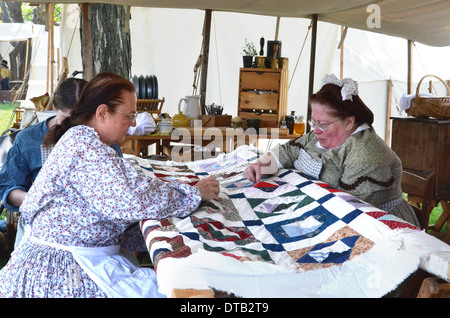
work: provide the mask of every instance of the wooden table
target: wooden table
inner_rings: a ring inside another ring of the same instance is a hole
[[[258,146],[260,139],[297,139],[299,135],[289,135],[285,129],[273,128],[261,128],[258,134],[254,129],[236,129],[229,127],[203,127],[183,127],[174,129],[171,135],[126,136],[126,142],[120,146],[129,145],[132,154],[139,157],[147,155],[147,148],[149,145],[156,144],[156,154],[170,156],[175,161],[190,161],[215,156],[220,153],[226,153],[231,151],[244,144]]]

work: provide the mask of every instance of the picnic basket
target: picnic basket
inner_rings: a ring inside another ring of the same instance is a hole
[[[448,85],[442,79],[437,76],[433,75],[427,75],[422,78],[418,84],[416,91],[416,96],[412,99],[410,108],[406,110],[407,114],[414,117],[433,117],[439,119],[450,119],[450,89]],[[427,97],[419,96],[419,92],[422,81],[428,77],[434,77],[441,81],[445,85],[447,92],[447,96],[443,97]]]

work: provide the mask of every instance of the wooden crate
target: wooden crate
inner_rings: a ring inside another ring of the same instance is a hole
[[[270,127],[275,128],[280,127],[281,123],[284,119],[287,111],[288,87],[288,78],[289,74],[287,69],[272,69],[250,68],[240,68],[238,115],[245,121],[249,118],[262,118],[261,127],[266,128]]]
[[[200,118],[202,121],[202,126],[205,127],[231,127],[231,120],[232,116],[230,115],[201,115]]]

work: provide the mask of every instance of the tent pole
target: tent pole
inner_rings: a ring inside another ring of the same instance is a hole
[[[393,84],[391,79],[390,78],[387,82],[388,87],[387,88],[387,98],[386,119],[385,139],[385,143],[390,147],[391,145],[391,121],[390,116],[391,118],[392,100],[392,92]]]
[[[343,26],[341,26],[341,39],[339,44],[338,47],[340,50],[340,77],[341,81],[343,79],[344,67],[344,42],[347,32],[348,28]]]
[[[29,38],[27,39],[26,52],[25,64],[24,71],[24,76],[23,81],[25,82],[27,76],[28,62],[29,50],[31,38]]]
[[[205,15],[203,33],[203,43],[202,54],[203,56],[202,61],[201,72],[200,95],[201,95],[200,99],[201,113],[202,115],[206,114],[205,107],[207,80],[208,65],[209,53],[210,36],[211,26],[211,19],[212,11],[209,9],[205,10]]]
[[[315,65],[316,50],[317,34],[317,25],[318,15],[314,14],[312,17],[311,49],[310,60],[309,84],[308,97],[308,101],[307,118],[305,119],[309,120],[311,117],[311,107],[309,103],[309,96],[313,93]],[[306,128],[308,133],[310,129],[309,125],[308,124]]]
[[[49,94],[53,95],[54,89],[54,65],[55,61],[54,60],[54,4],[50,4],[49,7],[50,7],[49,16],[49,27],[50,47],[50,61],[49,65],[50,69],[50,90]]]
[[[49,4],[45,4],[45,11],[46,15],[45,26],[45,31],[46,31],[48,35],[47,44],[47,55],[46,76],[46,91],[48,94],[49,90],[49,81],[50,73],[49,75],[50,53],[50,43],[49,24]]]
[[[410,40],[408,40],[407,43],[407,60],[408,64],[407,77],[407,94],[411,94],[412,92],[412,46],[413,42]]]
[[[278,41],[279,29],[280,21],[280,17],[277,17],[276,23],[276,27],[274,40],[277,41]]]
[[[93,78],[93,66],[92,49],[91,30],[91,26],[89,14],[89,3],[82,3],[82,30],[83,34],[82,41],[82,45],[84,61],[84,79],[88,81]]]

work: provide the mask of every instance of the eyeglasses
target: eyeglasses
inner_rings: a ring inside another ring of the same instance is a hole
[[[115,111],[120,113],[124,115],[132,122],[135,122],[138,114],[137,112],[131,113],[133,114],[128,114],[123,112],[116,109]]]
[[[318,122],[317,122],[313,119],[308,120],[308,124],[313,128],[315,129],[316,127],[321,131],[323,132],[324,131],[332,124],[340,119],[341,118],[339,118],[328,124],[322,124]]]

